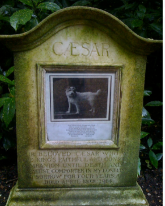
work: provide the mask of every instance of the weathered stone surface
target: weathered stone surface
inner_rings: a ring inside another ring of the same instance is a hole
[[[81,205],[86,205],[91,206],[96,205],[101,206],[105,205],[114,206],[149,206],[140,187],[137,185],[133,187],[99,187],[93,188],[95,187],[89,188],[90,187],[84,188],[74,188],[44,189],[45,188],[39,189],[30,189],[26,190],[22,189],[22,190],[18,189],[17,184],[12,190],[7,204],[6,206],[10,205],[11,206],[24,206],[22,205],[31,206],[55,206],[55,205],[59,206],[63,205],[67,206],[76,205],[76,206]]]
[[[18,159],[18,184],[12,191],[7,206],[40,205],[140,205],[147,205],[146,199],[140,189],[136,184],[140,136],[141,120],[146,60],[146,55],[150,53],[161,46],[161,42],[142,38],[135,34],[119,20],[108,13],[95,9],[83,7],[74,7],[59,11],[51,15],[32,30],[24,34],[9,36],[0,36],[0,40],[14,51],[15,65],[17,137]],[[83,117],[75,112],[66,118],[68,102],[65,93],[66,85],[71,86],[71,80],[79,80],[82,85],[83,92],[96,92],[101,88],[103,95],[101,104],[105,108],[103,113],[96,113],[94,117],[89,111]],[[54,112],[54,107],[56,100],[59,95],[58,105],[60,109]],[[47,131],[50,123],[51,129]],[[63,113],[58,116],[62,109]],[[59,83],[55,84],[56,79]],[[96,77],[96,83],[93,82]],[[80,135],[82,131],[84,136]]]

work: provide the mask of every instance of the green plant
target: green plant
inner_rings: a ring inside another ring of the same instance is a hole
[[[92,6],[92,3],[89,1],[84,1],[64,0],[16,0],[18,1],[12,0],[8,0],[5,2],[3,1],[0,5],[1,6],[0,11],[0,29],[3,30],[3,33],[20,33],[28,31],[34,27],[41,21],[49,15],[54,12],[63,8],[71,6]]]
[[[60,6],[52,1],[48,0],[47,1],[41,0],[17,0],[19,1],[8,0],[5,5],[3,5],[0,9],[0,14],[1,26],[5,27],[4,26],[4,22],[8,24],[5,28],[9,29],[10,32],[11,30],[10,26],[11,27],[16,31],[19,33],[28,31],[34,27],[42,20],[51,13],[52,13],[60,9]]]
[[[11,67],[10,69],[5,72],[2,71],[2,69],[0,69],[0,89],[1,93],[0,104],[0,140],[2,143],[3,147],[6,151],[13,147],[15,147],[15,137],[13,134],[13,130],[15,130],[15,85],[14,80],[10,80],[8,77],[13,74],[14,68],[15,67]],[[4,159],[7,157],[2,154],[0,154],[0,160]]]
[[[5,28],[11,32],[12,32],[11,25],[17,33],[24,32],[29,30],[35,26],[42,20],[50,14],[60,9],[71,6],[88,6],[100,8],[111,13],[120,19],[134,31],[141,36],[146,37],[161,39],[162,37],[162,2],[157,0],[153,1],[144,0],[143,2],[139,0],[135,1],[131,0],[109,1],[105,0],[5,0],[7,1],[2,1],[0,10],[0,27]]]
[[[143,37],[148,37],[156,39],[162,39],[162,2],[160,1],[150,1],[146,0],[142,1],[138,0],[137,1],[129,0],[121,0],[123,4],[119,7],[114,9],[115,10],[111,10],[113,14],[123,21],[123,22],[131,28],[134,32]]]
[[[147,167],[151,169],[153,165],[156,168],[158,168],[158,161],[161,160],[162,156],[163,156],[162,152],[157,153],[154,151],[161,151],[162,149],[163,144],[162,142],[158,142],[154,144],[153,141],[153,140],[148,132],[141,131],[141,140],[145,138],[146,139],[145,144],[145,145],[141,143],[140,146],[140,153],[141,153],[146,157],[145,161],[147,165]],[[155,122],[151,117],[149,113],[145,108],[147,106],[152,106],[150,107],[157,106],[162,106],[162,102],[158,101],[151,101],[146,104],[142,111],[142,125],[146,125],[149,127],[155,123]],[[141,161],[139,157],[138,168],[138,175],[140,175],[141,167]],[[144,96],[149,96],[153,93],[151,91],[145,90],[144,92]]]
[[[155,0],[155,1],[151,0],[151,1],[146,0],[140,1],[142,0],[133,1],[135,0],[123,0],[117,1],[97,0],[80,0],[75,2],[73,5],[86,6],[88,6],[100,8],[112,14],[117,17],[121,20],[136,33],[141,36],[146,38],[148,37],[156,39],[162,39],[162,1]]]

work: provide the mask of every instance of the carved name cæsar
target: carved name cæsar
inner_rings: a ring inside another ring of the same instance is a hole
[[[80,56],[93,56],[91,55],[100,56],[105,56],[109,57],[110,53],[109,49],[110,47],[111,46],[107,43],[97,43],[79,42],[55,42],[53,45],[53,51],[56,55],[60,56],[63,55]]]

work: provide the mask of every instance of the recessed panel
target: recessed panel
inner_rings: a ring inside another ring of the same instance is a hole
[[[45,120],[44,129],[45,136],[42,135],[41,147],[57,147],[57,142],[59,147],[67,144],[72,147],[88,147],[92,146],[97,147],[103,146],[108,147],[108,146],[113,147],[116,143],[117,133],[115,130],[119,113],[118,113],[120,98],[120,82],[119,67],[112,67],[108,69],[107,67],[83,67],[79,66],[78,71],[75,72],[75,66],[66,68],[57,66],[47,67],[40,67],[43,73],[44,91],[43,97],[44,103],[42,102]]]

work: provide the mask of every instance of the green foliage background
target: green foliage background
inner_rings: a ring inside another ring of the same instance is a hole
[[[59,10],[66,7],[73,6],[88,6],[97,8],[102,9],[116,16],[131,28],[135,32],[141,36],[148,38],[158,39],[162,39],[162,1],[156,0],[157,1],[142,0],[120,0],[116,1],[102,0],[44,0],[2,0],[0,3],[0,24],[1,34],[6,34],[19,33],[24,32],[29,30],[35,26],[46,17],[50,14]]]
[[[45,18],[52,13],[64,8],[71,6],[88,6],[98,8],[106,11],[117,17],[122,21],[136,33],[142,37],[162,40],[162,0],[120,0],[116,1],[112,0],[0,0],[0,34],[2,35],[6,34],[9,35],[22,33],[28,31],[34,27]],[[11,153],[16,147],[16,138],[15,115],[15,96],[14,77],[13,73],[14,69],[13,56],[12,52],[7,49],[4,45],[0,44],[0,53],[1,51],[0,60],[0,160],[11,157]],[[161,100],[162,96],[162,84],[161,80],[162,70],[162,51],[158,51],[148,57],[148,60],[146,76],[145,89],[152,90],[153,94],[150,100]],[[150,136],[147,140],[148,149],[148,155],[156,158],[153,153],[153,145],[157,144],[159,140],[152,140]],[[141,138],[144,138],[148,135],[143,134]],[[157,164],[150,162],[157,167]],[[150,116],[150,114],[145,112],[145,114]],[[158,118],[156,114],[154,118]]]

